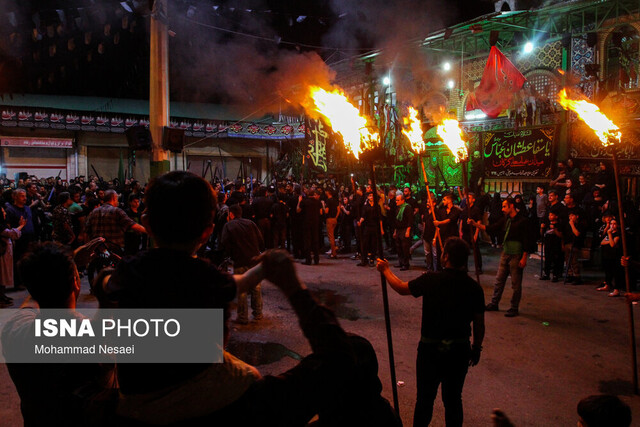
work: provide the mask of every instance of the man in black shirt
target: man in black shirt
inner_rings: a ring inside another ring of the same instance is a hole
[[[296,211],[302,214],[303,230],[302,228],[304,245],[303,254],[306,265],[311,265],[311,254],[313,251],[314,260],[314,264],[319,264],[319,254],[320,246],[319,237],[320,217],[322,209],[322,205],[320,201],[321,190],[311,190],[309,195],[305,197],[300,196],[298,200]]]
[[[265,248],[263,237],[255,223],[247,219],[242,218],[242,208],[237,203],[229,207],[229,220],[224,226],[222,231],[220,245],[233,261],[234,265],[234,274],[242,274],[255,264],[254,260]],[[249,291],[251,298],[252,313],[254,320],[258,321],[262,319],[262,311],[263,305],[261,289],[261,285],[259,283]],[[248,324],[247,292],[237,294],[237,323],[242,324]]]
[[[265,244],[266,249],[273,248],[273,242],[271,226],[271,210],[274,203],[272,198],[267,196],[265,187],[258,189],[258,196],[253,201],[252,206],[255,217],[255,221],[262,234]]]
[[[475,250],[474,259],[477,263],[476,268],[478,269],[478,273],[482,274],[482,259],[479,247],[479,239],[478,241],[479,230],[471,226],[467,223],[467,219],[470,218],[476,221],[482,221],[483,216],[483,212],[476,202],[475,194],[470,191],[467,195],[467,207],[460,212],[460,232],[463,239],[469,246]]]
[[[377,216],[375,211],[378,207],[374,203],[374,195],[370,191],[367,195],[367,199],[362,209],[358,225],[361,231],[362,243],[361,261],[357,266],[365,266],[369,265],[373,267],[375,264],[374,259],[379,247],[378,240],[378,236],[383,233],[383,228],[381,219]]]
[[[417,400],[414,415],[414,425],[426,426],[431,422],[434,403],[439,385],[442,384],[442,398],[445,408],[445,421],[447,426],[461,426],[463,422],[462,390],[468,367],[478,365],[485,332],[484,317],[484,296],[482,288],[466,273],[469,250],[468,246],[461,238],[453,237],[446,241],[443,253],[444,271],[435,273],[429,272],[409,282],[404,282],[392,273],[386,260],[378,260],[377,268],[384,274],[392,288],[401,295],[423,296],[421,334],[416,365],[417,387]],[[473,329],[473,346],[469,341]]]
[[[397,213],[394,219],[394,229],[393,236],[396,244],[396,248],[399,262],[398,266],[402,271],[409,270],[410,245],[411,227],[413,223],[414,214],[412,206],[405,201],[404,194],[398,193],[396,197]]]
[[[287,232],[287,223],[289,215],[289,208],[286,203],[285,198],[287,197],[285,193],[281,193],[277,202],[272,205],[271,212],[271,218],[272,224],[271,224],[274,246],[274,248],[285,249],[285,244]]]

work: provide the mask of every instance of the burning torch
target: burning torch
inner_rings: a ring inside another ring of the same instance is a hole
[[[435,212],[435,203],[433,202],[431,192],[429,187],[428,178],[424,166],[422,155],[425,148],[422,129],[418,117],[418,113],[413,107],[408,107],[409,117],[404,119],[405,124],[409,124],[409,129],[403,129],[403,133],[406,135],[410,142],[412,150],[416,153],[422,170],[424,180],[428,198],[428,202],[431,208],[433,219],[435,221],[437,220]],[[443,251],[443,245],[438,226],[436,228],[434,241],[437,241],[440,251],[441,255]]]
[[[351,104],[343,93],[338,90],[330,92],[318,87],[310,87],[310,96],[313,101],[312,109],[321,114],[336,133],[341,135],[347,151],[353,154],[356,159],[361,159],[369,163],[371,184],[373,190],[376,224],[380,222],[380,214],[375,176],[374,162],[384,157],[384,151],[379,134],[374,126],[369,125],[367,119],[359,114],[358,109]],[[381,272],[380,277],[382,292],[387,338],[394,407],[399,414],[399,408],[394,356],[390,320],[387,286],[385,275]],[[382,235],[380,227],[376,227],[378,234],[377,238],[379,256],[383,257]]]
[[[569,99],[565,88],[558,94],[558,101],[564,109],[574,111],[583,122],[592,129],[601,142],[604,147],[610,149],[613,161],[614,172],[619,213],[619,219],[623,252],[624,257],[628,256],[626,236],[624,221],[624,211],[618,167],[617,156],[617,149],[620,145],[622,134],[618,126],[613,123],[607,116],[602,113],[596,105],[584,100]],[[630,330],[633,377],[634,392],[638,395],[637,357],[636,350],[635,328],[633,313],[633,307],[631,301],[627,301]],[[628,265],[624,265],[625,274],[626,292],[630,293],[630,279]]]
[[[462,138],[463,133],[459,126],[458,121],[453,119],[444,119],[442,124],[437,126],[437,133],[454,156],[456,163],[461,163],[462,167],[463,188],[468,192],[468,185],[467,166],[469,159],[467,146],[465,142]],[[470,229],[470,234],[474,259],[474,265],[477,282],[480,284],[480,275],[478,265],[478,256],[476,250],[475,232]],[[467,217],[471,219],[471,208],[467,199]]]

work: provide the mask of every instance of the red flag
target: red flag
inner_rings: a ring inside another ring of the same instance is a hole
[[[467,111],[480,108],[489,118],[495,118],[506,108],[510,105],[514,93],[520,90],[526,80],[516,67],[515,67],[497,47],[492,46],[487,63],[484,70],[481,82],[473,94],[470,95],[467,104]]]

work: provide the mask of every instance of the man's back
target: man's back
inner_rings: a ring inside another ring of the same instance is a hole
[[[471,333],[470,324],[475,313],[483,313],[485,309],[484,302],[484,294],[482,288],[463,270],[445,269],[441,272],[433,273],[427,273],[409,282],[411,293],[416,297],[423,296],[422,336],[429,339],[461,339],[468,338]]]
[[[132,226],[135,222],[130,218],[126,214],[122,209],[113,206],[109,204],[105,204],[95,209],[89,215],[85,224],[85,230],[90,240],[97,237],[102,237],[111,242],[122,247],[124,246],[124,232]]]
[[[259,229],[254,222],[244,218],[237,218],[226,223],[222,231],[221,240],[221,244],[234,262],[234,267],[246,267],[252,265],[252,258],[259,255],[264,248],[264,241]]]

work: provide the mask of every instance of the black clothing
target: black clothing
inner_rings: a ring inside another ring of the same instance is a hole
[[[141,250],[146,249],[146,244],[147,240],[146,235],[142,235],[131,230],[127,230],[124,235],[124,251],[125,255],[133,255],[137,254]],[[130,209],[126,209],[125,213],[138,224],[141,224],[142,211],[134,212]]]
[[[475,234],[475,227],[466,223],[469,217],[477,222],[481,222],[483,217],[484,212],[478,207],[477,202],[470,208],[471,213],[469,216],[469,210],[468,208],[461,210],[460,217],[462,233],[462,238],[470,244],[471,242],[470,238],[472,230]]]
[[[471,332],[470,325],[476,315],[484,313],[485,309],[483,291],[479,284],[467,275],[465,271],[446,269],[441,272],[433,273],[429,272],[409,282],[409,289],[415,297],[423,296],[421,333],[422,337],[418,349],[416,372],[418,393],[414,416],[414,425],[428,425],[432,418],[433,406],[439,385],[442,384],[442,398],[445,408],[445,419],[448,426],[462,426],[463,412],[461,396],[471,354],[469,339]]]
[[[271,210],[274,204],[273,200],[271,198],[263,197],[256,197],[252,203],[253,211],[256,221],[261,219],[270,218],[271,214]]]
[[[200,259],[192,258],[188,253],[169,249],[160,248],[144,252],[135,257],[123,259],[118,266],[105,287],[105,296],[107,305],[125,308],[225,308],[236,296],[236,287],[232,277],[220,272],[212,265]],[[146,393],[159,390],[191,378],[207,368],[209,364],[120,364],[118,368],[118,378],[121,391],[126,394]]]
[[[475,314],[484,312],[485,308],[484,301],[484,293],[480,285],[463,271],[450,269],[445,269],[440,272],[428,272],[409,282],[409,289],[414,297],[423,297],[421,335],[425,338],[431,340],[467,339],[471,334],[470,324]]]
[[[460,216],[460,220],[462,232],[462,238],[467,242],[469,246],[474,252],[474,266],[480,271],[482,271],[483,264],[482,263],[482,257],[479,246],[479,239],[472,243],[472,231],[475,235],[476,228],[469,224],[467,224],[467,219],[470,218],[478,222],[482,222],[484,212],[481,210],[476,201],[470,209],[472,215],[469,215],[469,209],[462,209]]]
[[[251,267],[254,263],[253,258],[265,249],[264,240],[256,224],[249,220],[242,218],[236,218],[226,223],[222,231],[221,237],[220,246],[230,256],[234,263],[234,267]]]
[[[398,254],[399,264],[405,268],[409,268],[410,246],[411,237],[406,237],[406,230],[412,226],[414,217],[413,209],[409,203],[402,212],[402,216],[399,220],[396,215],[394,228],[396,249]],[[398,216],[400,208],[402,207],[398,207]]]
[[[360,337],[348,336],[339,325],[333,313],[327,308],[317,303],[308,290],[300,290],[289,298],[305,336],[311,345],[313,353],[303,359],[298,365],[279,375],[268,375],[255,382],[240,399],[207,417],[203,417],[204,422],[198,425],[233,425],[244,426],[255,425],[281,427],[306,425],[315,414],[319,414],[319,426],[342,426],[363,425],[375,427],[401,427],[401,422],[387,401],[380,396],[381,385],[377,376],[377,361],[370,344]],[[363,340],[368,348],[363,350]]]
[[[564,255],[562,248],[562,240],[565,227],[562,222],[562,221],[558,220],[551,223],[547,224],[543,238],[544,273],[548,277],[552,272],[555,277],[560,277],[563,275]],[[555,232],[555,229],[559,231],[560,235]]]
[[[375,209],[378,209],[378,206],[374,204],[373,206],[367,201],[364,205],[361,212],[361,218],[365,218],[360,227],[362,246],[362,262],[366,261],[368,255],[370,255],[371,259],[375,259],[376,254],[378,254],[379,245],[378,241],[380,233],[380,228],[379,218],[376,218],[376,213]],[[380,253],[378,256],[382,256]]]
[[[321,201],[313,197],[306,197],[300,202],[300,206],[302,215],[302,231],[304,248],[303,249],[303,256],[309,265],[311,262],[311,253],[313,253],[314,262],[319,264],[320,238],[319,240],[320,218],[320,211],[322,207]]]
[[[329,209],[327,215],[328,218],[335,218],[338,212],[338,202],[335,198],[331,197],[333,198],[328,198],[325,203],[325,206]]]
[[[441,236],[443,244],[448,237],[454,237],[458,236],[458,221],[461,211],[458,207],[454,205],[447,214],[446,207],[441,208],[437,213],[438,220],[442,221],[448,219],[450,220],[449,223],[439,226]]]
[[[287,223],[289,208],[282,200],[272,205],[271,213],[272,217],[271,222],[274,247],[279,248],[284,248],[285,244],[287,227]]]

